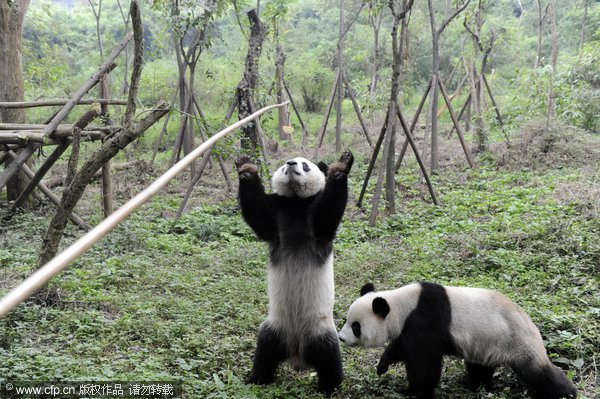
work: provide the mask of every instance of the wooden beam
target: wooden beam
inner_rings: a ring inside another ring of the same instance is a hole
[[[29,143],[48,144],[56,145],[61,143],[63,139],[72,137],[72,133],[62,133],[51,138],[41,133],[41,130],[20,130],[10,131],[0,131],[0,144],[18,144],[25,145]],[[107,135],[106,133],[99,131],[91,131],[82,131],[82,136],[89,140],[103,140]]]
[[[346,88],[351,100],[358,118],[363,131],[369,145],[372,149],[373,145],[372,141],[369,136],[367,127],[362,115],[362,113],[354,95],[352,88],[346,75],[345,71],[343,71],[342,74],[343,83],[346,85]]]
[[[75,106],[91,88],[95,86],[101,77],[116,67],[114,61],[120,53],[127,45],[133,36],[133,32],[129,32],[125,37],[110,55],[106,61],[101,65],[95,73],[73,96],[55,115],[45,128],[40,132],[45,135],[50,135],[66,117]],[[18,155],[16,159],[8,165],[0,176],[0,190],[4,187],[10,178],[14,175],[36,150],[42,146],[42,143],[29,143]]]
[[[63,106],[69,103],[70,100],[62,99],[54,99],[52,100],[24,101],[22,102],[0,102],[0,108],[9,109],[31,108],[38,107],[59,106]],[[123,106],[127,104],[127,101],[123,99],[82,99],[75,102],[75,105],[90,105],[95,103],[99,103],[101,105],[119,105]]]
[[[413,139],[411,131],[406,122],[398,104],[397,103],[396,111],[402,127],[406,135],[407,141],[409,142],[414,154],[416,158],[422,173],[425,178],[432,200],[435,205],[439,205],[428,173],[420,155],[417,148],[416,144]]]
[[[470,151],[467,146],[462,133],[460,127],[458,120],[455,114],[450,101],[446,90],[444,85],[442,81],[438,79],[438,84],[442,93],[444,99],[446,103],[459,138],[460,143],[465,154],[467,160],[471,168],[475,166]]]
[[[37,187],[54,205],[59,206],[60,200],[56,195],[51,192],[49,188],[42,183],[38,181]],[[85,231],[88,231],[92,228],[86,223],[75,213],[71,213],[69,217],[71,221]],[[22,167],[23,172],[28,176],[32,182],[34,180],[35,174],[25,163]],[[8,151],[8,155],[16,160],[17,154],[12,151]],[[13,212],[15,209],[13,206]]]
[[[0,123],[0,134],[2,134],[2,131],[9,130],[41,130],[45,128],[47,124],[26,124],[4,123]],[[119,126],[96,126],[90,125],[81,131],[98,131],[110,134],[114,133],[123,128]],[[59,124],[53,134],[54,137],[66,137],[71,134],[73,130],[74,124]]]

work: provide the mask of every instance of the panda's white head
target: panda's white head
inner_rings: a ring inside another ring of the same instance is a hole
[[[345,323],[338,335],[341,341],[350,346],[355,346],[374,347],[383,346],[388,340],[388,329],[385,320],[390,311],[389,303],[384,298],[376,294],[373,284],[369,283],[361,287],[361,296],[350,306]]]
[[[327,171],[327,165],[321,162],[317,165],[302,157],[297,157],[289,160],[275,172],[272,178],[272,188],[274,193],[286,197],[294,197],[307,198],[315,195],[321,191],[325,185],[325,178]]]

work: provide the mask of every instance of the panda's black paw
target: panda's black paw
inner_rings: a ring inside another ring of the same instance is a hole
[[[351,169],[354,159],[354,158],[351,152],[347,150],[343,153],[338,161],[330,166],[328,172],[331,177],[332,175],[334,179],[339,179],[343,177],[348,175]]]
[[[347,174],[349,173],[353,164],[354,160],[353,153],[349,150],[345,150],[342,154],[338,162],[346,166],[346,170],[342,172],[344,172]]]
[[[254,164],[249,156],[245,155],[240,155],[235,162],[236,169],[240,178],[251,178],[258,173],[258,167]]]
[[[246,384],[261,385],[267,385],[273,383],[275,379],[275,376],[260,376],[253,373],[246,378],[245,382]]]
[[[386,373],[389,369],[389,365],[385,363],[379,362],[379,363],[377,366],[377,372],[378,376],[380,376]]]

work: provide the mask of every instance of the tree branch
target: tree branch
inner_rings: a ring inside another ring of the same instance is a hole
[[[465,3],[460,6],[456,9],[446,18],[444,20],[439,28],[438,27],[437,33],[438,37],[442,33],[449,23],[465,9],[469,4],[471,0],[466,0]]]

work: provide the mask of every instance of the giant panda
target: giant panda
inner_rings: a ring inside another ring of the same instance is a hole
[[[339,333],[339,340],[351,346],[358,345],[368,347],[382,346],[390,341],[380,359],[377,369],[378,376],[384,374],[390,365],[401,361],[405,363],[409,386],[405,393],[421,399],[434,398],[434,390],[440,379],[443,355],[453,355],[465,359],[468,386],[473,390],[483,386],[490,390],[495,366],[509,366],[534,394],[535,399],[576,398],[576,388],[560,369],[552,364],[546,353],[540,333],[529,317],[521,308],[499,292],[486,289],[444,286],[427,282],[409,284],[396,290],[376,292],[374,286],[369,283],[362,287],[361,296],[350,306],[345,324]]]
[[[252,370],[246,383],[268,384],[274,381],[276,369],[281,361],[288,360],[296,368],[314,367],[318,377],[318,391],[331,395],[344,379],[337,331],[333,319],[334,285],[332,243],[347,203],[347,180],[353,161],[353,154],[347,150],[337,162],[329,167],[321,162],[317,165],[302,157],[291,158],[272,175],[272,194],[266,194],[256,167],[247,156],[240,157],[236,162],[239,179],[239,200],[242,216],[258,237],[269,243],[268,285],[269,305],[267,319],[260,325]]]

